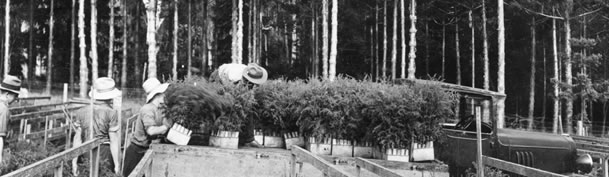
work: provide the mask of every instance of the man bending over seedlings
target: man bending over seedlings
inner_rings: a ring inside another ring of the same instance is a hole
[[[119,112],[113,109],[112,105],[113,99],[121,96],[122,92],[115,87],[115,83],[113,79],[106,77],[102,77],[95,80],[94,83],[93,90],[89,92],[89,96],[95,100],[92,106],[88,105],[73,112],[74,125],[76,130],[73,141],[74,142],[73,147],[78,147],[85,141],[90,140],[91,132],[94,138],[98,138],[103,141],[99,148],[99,156],[101,164],[105,164],[105,168],[112,170],[118,174],[119,172],[119,153],[120,145],[118,132],[119,128],[118,116]],[[73,174],[77,174],[77,169],[73,168]],[[76,161],[73,161],[73,166],[76,167]]]
[[[19,94],[20,87],[22,82],[15,76],[7,75],[4,79],[0,85],[0,163],[2,162],[3,158],[4,145],[6,140],[5,139],[7,136],[8,125],[9,121],[10,113],[8,106],[10,104],[16,100]]]
[[[147,95],[146,100],[146,104],[140,109],[138,117],[135,123],[133,138],[131,139],[131,143],[127,148],[125,154],[123,176],[128,176],[143,157],[151,143],[158,143],[162,139],[158,136],[165,134],[172,125],[169,119],[165,117],[165,116],[160,108],[161,104],[164,104],[165,92],[170,84],[161,84],[159,80],[155,78],[150,78],[143,83],[143,87]]]
[[[254,63],[247,64],[249,65],[230,63],[232,64],[224,64],[220,66],[217,70],[212,73],[210,77],[210,81],[219,81],[223,83],[232,83],[236,85],[240,83],[247,84],[249,89],[253,89],[254,87],[264,83],[267,81],[268,75],[267,71],[265,69]],[[240,144],[245,145],[243,146],[260,148],[264,147],[254,139],[254,120],[250,118],[246,122],[242,130],[239,134],[239,138]]]

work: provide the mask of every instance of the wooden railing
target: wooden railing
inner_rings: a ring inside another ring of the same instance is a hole
[[[146,176],[150,176],[150,174],[149,174],[151,170],[152,158],[154,151],[151,149],[149,149],[145,154],[140,161],[133,170],[132,173],[127,177],[141,177],[145,175]]]
[[[291,171],[290,176],[294,177],[298,174],[302,174],[302,169],[303,163],[307,163],[311,165],[321,171],[325,176],[336,177],[353,177],[348,173],[325,160],[313,154],[308,151],[303,149],[300,147],[293,145],[291,151],[292,158],[291,161]],[[299,169],[297,173],[296,166],[297,162],[299,165]]]
[[[482,160],[484,165],[492,167],[519,175],[526,176],[534,176],[555,177],[567,177],[567,176],[546,171],[526,166],[494,158],[486,156],[483,156]]]
[[[99,147],[103,140],[97,139],[93,139],[82,144],[81,146],[72,148],[27,166],[7,174],[1,177],[27,177],[46,174],[48,170],[53,170],[54,176],[62,176],[63,170],[63,162],[68,162],[75,158],[88,152],[91,152],[91,156],[96,160],[90,160],[90,177],[97,177],[99,169]]]
[[[385,177],[402,177],[402,175],[400,175],[394,172],[387,168],[372,162],[366,159],[365,159],[358,157],[355,160],[356,165],[357,169],[357,177],[361,176],[361,170],[362,168],[371,172],[377,175]]]

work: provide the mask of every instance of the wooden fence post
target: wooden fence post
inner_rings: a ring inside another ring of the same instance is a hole
[[[97,147],[93,148],[90,153],[90,168],[89,176],[92,177],[98,177],[99,175],[99,162],[100,156],[99,158],[100,150],[100,145],[97,145]]]
[[[46,145],[48,140],[48,131],[47,131],[49,126],[48,125],[49,123],[48,116],[45,116],[45,124],[44,133],[43,144],[43,148],[46,149]]]
[[[291,163],[291,170],[290,177],[296,177],[297,173],[296,172],[296,164],[297,160],[296,155],[292,154]]]
[[[63,177],[63,161],[61,161],[59,166],[57,166],[54,170],[54,177]]]

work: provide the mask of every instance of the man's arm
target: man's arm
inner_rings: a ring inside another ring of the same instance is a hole
[[[164,125],[159,125],[161,126],[149,126],[146,130],[146,132],[147,134],[152,136],[153,135],[160,135],[165,133],[168,129],[168,127]]]
[[[0,136],[0,163],[4,162],[3,161],[3,157],[4,145],[4,137],[2,136]]]
[[[112,157],[114,164],[114,172],[119,175],[120,159],[119,155],[120,147],[119,135],[117,131],[111,131],[109,132],[110,144],[110,149]]]

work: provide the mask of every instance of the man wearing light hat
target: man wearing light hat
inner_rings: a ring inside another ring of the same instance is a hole
[[[159,80],[155,78],[150,78],[143,83],[143,87],[147,95],[146,98],[146,104],[140,109],[138,117],[135,123],[133,138],[131,139],[131,143],[127,148],[124,161],[123,176],[128,176],[143,157],[146,151],[149,147],[151,143],[160,141],[159,135],[165,134],[171,126],[170,120],[166,118],[160,108],[160,105],[164,103],[164,93],[170,84],[161,84]]]
[[[211,74],[210,79],[212,81],[218,80],[224,84],[231,83],[235,84],[242,83],[246,84],[252,90],[254,86],[262,84],[266,82],[268,77],[268,73],[265,69],[254,63],[251,63],[247,65],[231,63],[232,64],[225,64],[221,65],[218,69]],[[242,128],[243,131],[239,135],[240,142],[244,145],[250,147],[256,147],[260,148],[263,147],[260,143],[255,140],[254,135],[254,124],[253,119],[250,118]]]
[[[115,174],[119,172],[119,152],[120,146],[118,130],[119,130],[118,112],[112,108],[112,103],[113,99],[121,96],[122,92],[115,87],[115,83],[113,79],[106,77],[102,77],[94,80],[94,88],[89,93],[90,97],[95,100],[94,104],[86,106],[73,112],[73,119],[76,130],[74,138],[74,147],[79,146],[84,141],[89,140],[90,133],[92,133],[94,138],[100,138],[103,142],[100,148],[100,162],[105,161],[109,170],[114,170]],[[91,124],[93,128],[89,128]]]
[[[18,96],[20,91],[21,82],[16,76],[7,75],[0,84],[0,162],[2,162],[2,156],[4,149],[4,145],[6,136],[7,136],[10,113],[8,106],[10,104],[16,100]]]

